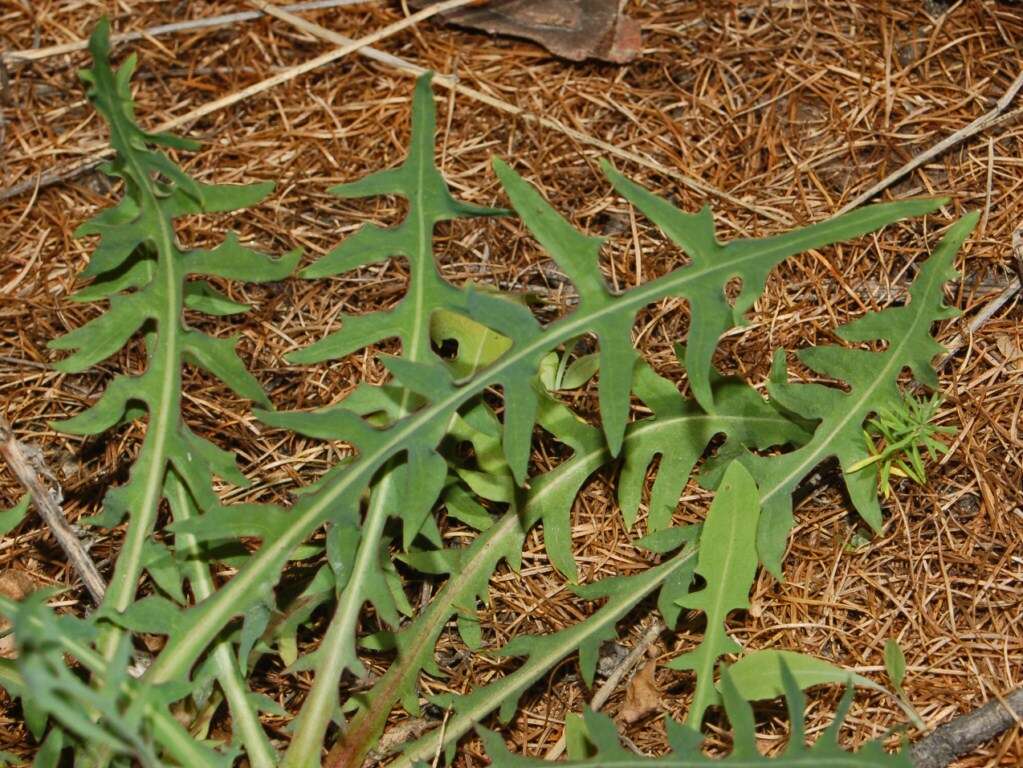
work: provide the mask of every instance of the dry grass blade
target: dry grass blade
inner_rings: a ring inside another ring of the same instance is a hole
[[[958,335],[947,344],[948,350],[938,365],[939,370],[945,366],[970,340],[976,333],[1020,291],[1023,280],[1023,224],[1014,230],[1012,237],[1012,255],[1016,276],[996,296],[986,303],[970,322],[966,331]]]
[[[476,3],[480,0],[448,0],[429,7],[356,40],[350,40],[333,50],[280,72],[245,88],[205,104],[171,120],[165,121],[156,127],[155,132],[174,131],[195,121],[297,78],[358,50],[394,35],[432,16],[445,11]],[[43,186],[65,180],[96,167],[113,153],[103,145],[97,145],[90,149],[96,154],[92,158],[69,168],[55,170],[24,185],[16,185],[0,192],[0,200],[15,196],[32,187]],[[256,5],[268,13],[272,13],[273,6],[257,0]]]
[[[158,126],[157,131],[167,131],[182,127],[200,118],[245,100],[321,67],[360,49],[390,37],[432,16],[444,11],[477,3],[480,0],[448,0],[429,7],[358,39],[347,43],[301,64],[290,68],[239,91],[208,103],[181,116]],[[265,11],[273,6],[260,0],[253,3]]]

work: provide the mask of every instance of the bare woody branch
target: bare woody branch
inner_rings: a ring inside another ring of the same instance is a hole
[[[16,439],[10,425],[4,417],[0,416],[0,454],[32,497],[40,516],[49,528],[68,559],[69,564],[80,577],[97,605],[101,603],[106,589],[105,582],[88,553],[68,523],[60,506],[61,495],[53,475],[43,462],[39,449],[25,444]],[[48,486],[41,477],[47,478],[53,486]]]

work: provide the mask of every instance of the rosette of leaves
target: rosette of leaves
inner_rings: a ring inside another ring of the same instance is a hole
[[[529,445],[521,445],[522,435],[531,431],[539,404],[533,381],[541,357],[587,329],[587,317],[573,314],[542,329],[524,307],[478,292],[469,295],[469,313],[512,340],[512,345],[500,358],[466,381],[455,380],[441,365],[393,358],[384,361],[400,385],[415,392],[422,404],[407,416],[382,429],[371,426],[340,405],[312,414],[267,415],[267,421],[324,439],[344,439],[356,445],[359,457],[332,473],[314,492],[303,496],[293,510],[266,538],[263,546],[222,589],[189,614],[180,635],[172,638],[150,672],[154,681],[171,678],[193,662],[225,623],[252,604],[255,587],[274,582],[289,553],[320,525],[329,520],[351,532],[359,528],[358,501],[363,490],[392,458],[434,449],[446,433],[452,417],[488,387],[501,384],[506,398],[502,430],[505,455],[516,479],[523,471]],[[679,293],[679,284],[691,290],[694,283],[706,283],[706,290],[720,291],[735,272],[756,258],[746,249],[737,249],[737,265],[724,256],[721,263],[694,264],[619,296],[608,295],[593,307],[583,302],[575,311],[631,320],[639,308],[654,300]],[[820,226],[808,235],[783,235],[765,245],[764,260],[774,263],[785,254],[857,234],[906,215],[933,209],[934,203],[916,202],[865,210],[839,219],[834,227]],[[514,206],[545,244],[556,246],[555,255],[578,266],[578,240],[558,246],[558,238],[573,230],[506,167],[498,166]],[[336,659],[355,659],[353,631],[341,638],[331,637]],[[601,364],[601,370],[631,368],[635,360],[630,340],[625,360],[612,359]],[[381,539],[368,537],[363,526],[357,545],[379,557]],[[631,381],[625,389],[613,384],[614,398],[628,398]],[[303,762],[312,754],[314,740],[303,741]],[[319,710],[333,712],[333,691]],[[596,249],[591,247],[587,261],[594,270]],[[603,400],[609,398],[605,379]],[[510,431],[520,431],[519,437],[510,436]],[[623,329],[626,322],[615,320]],[[343,665],[333,662],[336,671]]]
[[[150,364],[145,376],[114,383],[96,407],[75,424],[79,431],[104,429],[142,408],[152,414],[145,442],[129,483],[110,497],[106,523],[130,509],[129,530],[104,617],[124,623],[150,543],[158,500],[170,492],[166,479],[178,479],[198,512],[174,527],[195,548],[226,537],[253,536],[264,542],[223,585],[166,624],[167,645],[144,676],[150,686],[185,680],[195,663],[222,638],[229,623],[264,603],[289,558],[323,523],[329,523],[327,554],[335,567],[338,610],[314,664],[327,674],[298,726],[288,764],[303,765],[317,758],[323,727],[336,713],[336,682],[342,671],[360,669],[355,649],[357,621],[367,598],[381,614],[398,607],[395,594],[381,595],[388,580],[377,578],[388,562],[384,520],[394,515],[402,520],[404,546],[430,527],[430,510],[446,487],[447,467],[437,449],[459,418],[468,423],[482,393],[500,387],[503,406],[496,436],[516,484],[526,479],[533,430],[542,406],[535,379],[545,355],[588,332],[598,336],[602,431],[609,455],[618,455],[625,439],[635,355],[630,328],[638,310],[668,296],[688,299],[693,312],[686,365],[698,399],[710,414],[716,413],[708,355],[722,330],[753,302],[771,268],[791,254],[869,232],[898,219],[934,210],[935,201],[914,201],[873,206],[808,228],[768,238],[718,243],[709,213],[685,214],[609,170],[612,181],[689,254],[692,263],[622,294],[612,293],[600,278],[596,260],[601,240],[579,233],[503,162],[496,165],[502,185],[525,224],[578,287],[581,301],[572,314],[542,327],[525,307],[479,290],[458,291],[429,277],[436,269],[429,244],[437,214],[413,214],[416,257],[409,308],[378,319],[383,330],[403,340],[403,356],[384,359],[399,406],[383,421],[365,418],[346,402],[312,414],[262,414],[266,421],[326,440],[348,440],[358,455],[333,469],[288,510],[219,508],[209,488],[209,469],[238,482],[229,457],[186,432],[180,420],[180,362],[191,359],[225,380],[241,394],[260,401],[261,395],[227,343],[209,339],[182,325],[180,308],[224,306],[222,297],[211,303],[210,288],[190,289],[187,274],[253,278],[276,264],[229,241],[216,250],[183,253],[173,240],[173,218],[201,210],[224,210],[255,202],[268,190],[248,187],[242,191],[194,182],[150,144],[184,147],[179,139],[143,133],[132,121],[127,84],[130,66],[115,73],[99,64],[106,59],[105,31],[94,40],[93,98],[111,122],[112,141],[119,154],[110,170],[125,179],[126,202],[91,224],[91,231],[103,236],[91,269],[98,286],[89,298],[110,297],[115,322],[102,320],[63,343],[78,350],[67,365],[81,367],[112,353],[137,330],[145,330]],[[510,344],[493,362],[466,376],[456,375],[427,350],[426,330],[438,308],[460,310],[508,338]],[[349,193],[399,192],[437,206],[440,192],[427,184],[432,157],[422,152],[412,167],[374,176]],[[347,340],[328,351],[333,355],[378,339],[367,326],[349,323]],[[362,240],[373,260],[394,253],[396,238],[381,232]],[[363,515],[363,493],[397,471],[405,472],[388,493],[372,493]],[[725,286],[736,276],[744,283],[740,299],[733,307],[725,300]],[[118,632],[101,641],[105,657],[113,658]],[[354,249],[331,269],[363,263]],[[393,509],[400,497],[412,501],[412,511]]]
[[[496,170],[515,208],[527,225],[579,288],[581,300],[574,314],[543,330],[525,307],[482,291],[469,291],[468,306],[471,316],[509,339],[508,349],[480,372],[486,385],[499,385],[504,393],[503,448],[513,478],[522,483],[540,403],[535,377],[545,355],[585,330],[595,331],[601,343],[601,416],[612,455],[618,454],[625,426],[621,405],[628,409],[632,368],[637,363],[629,332],[637,310],[651,301],[668,296],[701,296],[701,291],[722,291],[724,282],[737,273],[747,278],[746,285],[763,284],[767,270],[776,263],[814,243],[863,231],[863,227],[897,212],[888,209],[779,237],[760,242],[761,258],[749,240],[731,256],[715,242],[712,230],[694,245],[702,260],[691,267],[702,275],[690,276],[686,267],[661,279],[667,283],[642,303],[630,304],[630,294],[614,297],[596,270],[597,249],[603,240],[580,234],[511,170],[499,163]],[[338,613],[321,647],[331,648],[330,658],[322,657],[317,668],[326,673],[325,682],[313,687],[323,695],[309,698],[306,706],[316,711],[314,734],[321,735],[336,704],[337,679],[345,669],[361,670],[355,651],[354,629],[363,595],[356,590],[339,602]],[[405,356],[383,360],[399,383],[425,403],[452,400],[453,409],[465,402],[464,387],[433,359],[423,362]],[[407,468],[402,486],[413,500],[391,507],[403,510],[416,509],[416,520],[438,494],[443,476],[434,447],[442,434],[438,430],[427,447],[404,446]],[[335,407],[313,414],[269,414],[266,420],[314,437],[361,442],[375,439],[342,408]],[[363,561],[367,571],[381,561],[379,546],[388,506],[375,491],[359,534],[355,573]],[[307,765],[320,739],[312,736],[293,743],[296,765]],[[560,567],[575,571],[564,543],[548,544],[548,551],[561,553]],[[699,303],[700,309],[716,317],[719,309],[715,303]],[[568,526],[545,528],[549,543]],[[615,176],[621,186],[645,201],[623,178]],[[427,404],[413,413],[412,418],[431,411]],[[415,294],[432,292],[426,287],[411,288]],[[424,313],[431,308],[428,300],[421,300]],[[551,332],[563,324],[572,331]],[[341,497],[323,487],[335,502]],[[451,309],[437,302],[434,311]],[[355,525],[345,524],[354,539]],[[346,477],[335,488],[347,487]],[[330,415],[343,416],[331,424]],[[408,216],[415,216],[415,200]],[[702,331],[693,334],[699,344]],[[709,216],[700,220],[707,228]],[[358,584],[370,584],[368,576]],[[457,418],[454,409],[447,419]]]
[[[197,600],[213,591],[209,568],[194,559],[183,572],[180,565],[191,549],[177,542],[180,559],[153,537],[161,499],[170,498],[172,511],[188,516],[220,507],[212,486],[213,475],[241,486],[248,483],[230,454],[194,433],[181,418],[183,365],[196,365],[226,383],[237,395],[268,406],[266,395],[235,353],[236,338],[215,338],[185,324],[185,308],[215,316],[242,313],[248,308],[231,300],[203,277],[215,277],[259,282],[280,280],[293,272],[301,253],[295,251],[277,260],[243,246],[233,234],[212,250],[184,250],[175,237],[176,220],[186,215],[243,209],[259,202],[272,192],[274,184],[224,185],[196,182],[159,148],[193,150],[196,143],[176,136],[145,132],[135,120],[129,82],[137,60],[131,55],[116,71],[110,64],[109,25],[103,20],[89,41],[94,66],[80,75],[88,86],[88,98],[108,124],[115,158],[101,170],[123,182],[124,196],[117,205],[101,212],[77,229],[76,235],[100,237],[82,276],[93,280],[71,298],[80,302],[109,301],[107,312],[49,344],[52,348],[72,352],[54,366],[64,373],[82,372],[111,356],[141,334],[148,362],[142,375],[116,375],[97,402],[81,414],[54,426],[73,435],[93,435],[143,415],[148,419],[145,437],[126,484],[109,490],[94,524],[112,527],[128,516],[128,525],[103,604],[82,626],[76,649],[98,647],[98,656],[74,652],[74,656],[105,684],[102,690],[114,695],[119,688],[111,681],[123,679],[126,642],[122,629],[173,632],[173,620],[187,600],[182,586],[186,577]],[[254,765],[271,765],[273,754],[230,648],[221,643],[211,656],[213,668],[229,701],[237,733],[241,735]],[[83,719],[62,723],[88,740],[90,731],[82,727],[92,714],[106,723],[120,705],[111,699],[109,712],[96,700]],[[37,621],[18,634],[22,673],[35,663],[37,643],[32,633]],[[142,571],[148,571],[157,591],[142,601],[135,601]],[[57,702],[68,689],[58,684],[44,701]],[[55,703],[48,711],[57,716],[62,709]],[[71,624],[57,622],[55,632]],[[140,718],[153,707],[134,712]]]

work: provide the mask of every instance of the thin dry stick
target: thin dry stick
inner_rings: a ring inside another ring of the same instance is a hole
[[[93,155],[88,159],[83,161],[71,162],[45,172],[39,173],[21,182],[0,190],[0,201],[15,197],[31,190],[37,190],[58,183],[72,179],[97,167],[114,152],[103,144],[90,144],[83,148],[83,154]]]
[[[39,449],[24,444],[16,439],[10,426],[4,417],[0,416],[0,454],[15,473],[22,485],[29,491],[41,518],[51,530],[68,559],[69,563],[82,579],[97,606],[101,603],[107,586],[91,558],[68,523],[59,505],[60,497],[59,489],[49,489],[41,479],[41,474],[56,484],[55,478],[42,461]]]
[[[252,20],[262,17],[263,13],[259,11],[246,11],[204,18],[158,25],[141,30],[111,35],[112,45],[160,35],[218,27]],[[7,63],[17,64],[40,60],[85,49],[88,45],[88,40],[77,40],[71,42],[40,48],[0,53],[0,61]],[[287,11],[300,12],[367,3],[378,0],[313,0],[286,6]]]
[[[332,62],[364,47],[398,33],[405,29],[438,13],[478,3],[480,0],[448,0],[431,6],[354,41],[346,38],[346,42],[339,47],[226,96],[205,104],[182,115],[162,123],[155,128],[156,132],[172,130],[242,101]],[[84,149],[86,153],[95,155],[88,160],[63,168],[53,170],[0,191],[0,200],[7,199],[31,189],[67,180],[96,167],[114,153],[112,149],[102,144],[95,144]]]
[[[639,154],[622,149],[577,130],[553,118],[537,115],[519,107],[459,83],[455,77],[436,73],[433,83],[505,113],[559,132],[579,142],[599,149],[607,154],[639,165],[678,182],[684,186],[702,194],[715,197],[780,223],[788,224],[792,221],[786,216],[776,211],[751,204],[699,179],[661,165]],[[350,43],[350,39],[338,33],[290,13],[263,0],[250,0],[252,4],[267,13],[286,21],[293,26],[314,36],[339,45]],[[425,73],[426,69],[397,57],[369,49],[364,49],[359,53],[412,76],[419,76]]]
[[[665,629],[665,625],[658,619],[654,621],[640,640],[620,664],[613,671],[593,696],[589,706],[594,711],[599,711],[620,683],[637,665],[660,634]],[[544,759],[548,761],[553,761],[560,757],[566,747],[566,737],[564,731],[559,739],[545,754]]]
[[[363,47],[392,36],[438,13],[473,4],[477,4],[480,0],[448,0],[431,6],[356,40],[351,40],[337,48],[238,91],[203,105],[183,115],[158,126],[157,131],[165,131],[185,124],[213,113],[307,73],[345,56]],[[274,6],[259,2],[259,6],[267,12]]]
[[[982,308],[970,322],[966,332],[957,335],[947,346],[946,355],[942,358],[937,367],[939,371],[963,348],[971,337],[1021,289],[1020,277],[1016,277],[1008,286]]]
[[[986,304],[975,316],[969,324],[966,332],[959,334],[948,344],[946,353],[937,366],[939,371],[967,344],[969,339],[995,314],[1011,299],[1020,291],[1023,278],[1023,225],[1014,231],[1012,245],[1013,257],[1017,275],[1001,292]]]
[[[853,210],[919,167],[950,148],[998,123],[1000,115],[1009,105],[1023,86],[1023,71],[1021,71],[1008,89],[989,112],[979,117],[966,126],[943,139],[929,149],[923,152],[845,205],[838,213],[840,214]]]

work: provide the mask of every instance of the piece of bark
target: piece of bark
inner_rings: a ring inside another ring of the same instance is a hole
[[[415,740],[437,725],[436,721],[424,718],[412,718],[401,722],[384,732],[377,743],[367,756],[368,761],[382,762],[403,749],[408,743]]]
[[[628,63],[639,54],[641,46],[640,27],[636,21],[618,11],[618,0],[491,0],[484,7],[460,9],[440,15],[449,23],[494,34],[518,37],[538,43],[555,55],[575,62],[591,58],[616,63]],[[412,7],[419,8],[435,4],[436,0],[411,0]]]

